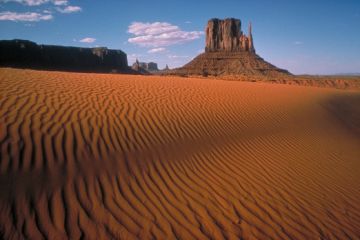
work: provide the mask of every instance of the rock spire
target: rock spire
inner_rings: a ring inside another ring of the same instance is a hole
[[[241,22],[239,19],[229,18],[222,20],[215,18],[208,20],[205,32],[206,32],[206,41],[205,52],[216,52],[220,51],[231,52],[247,51],[251,52],[255,52],[252,35],[252,27],[250,22],[247,36],[241,30]]]

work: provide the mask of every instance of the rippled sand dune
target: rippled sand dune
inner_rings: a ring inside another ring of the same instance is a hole
[[[0,75],[0,238],[11,239],[113,239],[356,239],[360,239],[360,92],[272,84],[199,79],[189,78],[67,73],[8,69],[2,68]]]

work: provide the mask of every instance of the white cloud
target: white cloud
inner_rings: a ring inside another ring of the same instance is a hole
[[[14,2],[23,4],[29,6],[36,6],[41,5],[45,3],[49,2],[49,0],[1,0],[0,2],[4,2],[5,3],[10,2]]]
[[[71,13],[78,12],[82,11],[82,8],[78,6],[67,6],[64,8],[57,8],[58,11],[62,13]]]
[[[151,49],[147,52],[150,53],[158,53],[163,52],[167,49],[165,48],[155,48]]]
[[[144,23],[142,22],[133,22],[128,28],[128,32],[136,36],[135,37],[129,38],[128,42],[144,47],[152,47],[157,48],[191,41],[197,39],[204,34],[202,31],[191,31],[189,32],[181,30],[178,26],[165,22]]]
[[[170,59],[178,59],[185,58],[189,58],[189,56],[183,55],[168,55],[167,57]]]
[[[7,12],[0,12],[0,21],[14,21],[33,22],[44,21],[53,19],[53,16],[50,14],[43,14],[32,12],[26,12],[22,13],[6,11]]]
[[[6,3],[9,2],[14,2],[22,4],[28,6],[37,6],[45,4],[50,2],[57,6],[62,5],[66,5],[68,4],[68,0],[0,0],[0,2]]]
[[[52,1],[54,5],[60,6],[67,5],[68,4],[68,0],[54,0]]]
[[[191,24],[193,22],[189,21],[185,21],[186,24]]]
[[[85,38],[84,38],[80,40],[79,41],[79,42],[86,43],[93,43],[97,40],[95,38],[87,37]]]
[[[160,34],[168,32],[178,31],[180,30],[178,26],[172,25],[170,23],[162,22],[147,23],[137,22],[133,22],[129,27],[128,32],[133,34],[137,36],[144,35],[153,35]]]
[[[300,41],[296,41],[292,43],[295,45],[302,45],[304,43]]]

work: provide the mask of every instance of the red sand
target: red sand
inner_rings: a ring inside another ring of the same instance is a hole
[[[87,74],[5,69],[0,70],[0,238],[11,239],[61,239],[65,238],[106,239],[240,239],[360,239],[360,92],[286,85],[170,77],[151,77],[103,74]]]

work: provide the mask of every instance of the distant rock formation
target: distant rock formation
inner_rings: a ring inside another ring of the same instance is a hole
[[[146,70],[150,72],[159,71],[157,63],[151,62],[148,63],[144,62],[140,62],[140,66]]]
[[[150,72],[154,72],[159,71],[157,63],[153,62],[148,62],[150,63],[143,63],[143,67],[148,71]]]
[[[141,68],[140,64],[137,58],[134,64],[133,64],[131,68],[136,71],[139,71]]]
[[[146,68],[145,70],[145,66],[147,69],[147,67],[146,63],[140,62],[139,62],[137,58],[134,64],[133,64],[131,68],[135,71],[139,73],[144,75],[148,75],[151,74]]]
[[[251,75],[255,75],[270,76],[274,77],[285,74],[285,75],[289,75],[289,72],[286,70],[280,69],[273,65],[267,62],[256,54],[249,52],[242,52],[206,52],[201,54],[188,63],[182,67],[174,70],[170,70],[169,74],[175,73],[175,75],[180,75],[185,76],[194,75],[207,77],[208,76]]]
[[[152,72],[153,74],[158,75],[168,75],[170,74],[171,76],[172,72],[171,74],[171,70],[168,65],[167,63],[164,68],[158,71],[154,72]]]
[[[155,73],[161,71],[158,68],[158,67],[157,63],[153,62],[145,63],[147,62],[139,62],[137,58],[135,62],[132,66],[132,69],[136,71],[138,71],[144,74],[146,74]]]
[[[107,72],[130,73],[136,73],[128,67],[127,56],[122,50],[111,50],[104,47],[92,48],[73,47],[49,45],[39,45],[33,42],[25,40],[0,40],[0,66],[27,68],[46,70],[72,71],[87,72]]]
[[[252,36],[252,27],[250,22],[247,37],[241,30],[241,21],[238,19],[230,18],[223,20],[217,19],[215,18],[208,21],[206,28],[206,43],[205,52],[228,51],[232,52],[237,51],[246,51],[255,52]]]
[[[253,41],[252,30],[252,26],[249,22],[248,33],[246,36],[241,29],[241,21],[238,19],[230,18],[223,20],[217,19],[215,18],[208,21],[205,32],[206,32],[205,52],[197,56],[193,60],[182,67],[174,70],[167,71],[168,74],[180,75],[185,76],[191,75],[212,76],[245,75],[280,76],[278,75],[291,75],[288,71],[278,68],[267,62],[255,53],[255,49]]]

